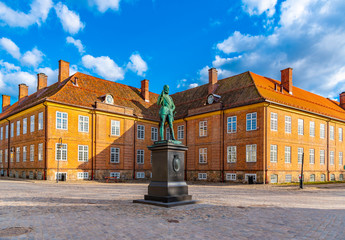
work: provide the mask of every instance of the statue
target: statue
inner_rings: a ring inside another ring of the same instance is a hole
[[[170,132],[171,139],[175,141],[176,140],[174,134],[173,128],[173,124],[175,112],[175,106],[173,100],[169,95],[169,87],[168,85],[164,85],[163,90],[159,97],[158,98],[157,104],[162,106],[161,107],[159,112],[160,118],[160,123],[159,127],[160,137],[163,142],[164,138],[164,126],[166,121],[168,121]]]

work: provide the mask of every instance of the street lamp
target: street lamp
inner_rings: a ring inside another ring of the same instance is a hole
[[[57,170],[56,181],[58,184],[59,180],[59,159],[61,158],[62,154],[62,139],[60,136],[59,141],[57,145],[57,151],[60,151],[60,157],[57,153]]]
[[[304,182],[303,172],[304,158],[304,152],[302,155],[302,163],[301,168],[300,183],[300,189],[303,189],[303,180]]]

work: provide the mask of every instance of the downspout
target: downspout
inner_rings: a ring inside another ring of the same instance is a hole
[[[10,131],[11,133],[11,127],[10,120],[6,119],[8,122],[8,130],[7,134],[8,140],[8,150],[7,159],[8,157],[7,162],[8,160],[7,164],[8,162],[7,166],[8,164],[7,169],[7,175],[9,178],[10,164],[10,158],[11,154],[10,149],[10,140],[11,136]]]
[[[268,105],[264,107],[264,128],[263,126],[264,132],[264,147],[265,149],[263,159],[263,184],[266,184],[267,174],[267,144],[268,138],[267,134],[268,130],[267,129],[268,125],[267,120],[267,109],[269,105],[270,107],[270,102]]]
[[[48,134],[47,129],[48,129],[47,125],[48,126],[47,122],[48,118],[48,108],[45,101],[44,103],[43,103],[43,104],[45,107],[45,119],[44,123],[45,135],[45,152],[44,169],[44,174],[43,179],[46,180],[47,180],[47,162],[48,154],[47,152],[48,148],[47,143],[48,145]]]
[[[97,127],[97,119],[96,115],[94,119],[95,123],[94,138],[94,143],[95,153],[95,157],[94,161],[92,161],[93,176],[92,177],[94,180],[94,173],[97,169],[96,168],[97,157],[96,159],[97,145],[97,129],[96,131]]]
[[[329,181],[329,162],[330,164],[329,159],[330,161],[329,157],[330,159],[329,146],[330,144],[329,140],[330,142],[329,135],[329,121],[331,120],[327,120],[327,166],[326,164],[327,168],[327,181]]]
[[[224,153],[225,145],[224,141],[225,139],[225,131],[224,127],[225,125],[224,110],[222,105],[222,107],[221,128],[221,135],[222,133],[221,140],[222,138],[221,147],[221,156],[220,154],[221,160],[221,181],[224,182],[225,178],[224,179],[225,163]],[[222,104],[223,106],[223,103]]]
[[[91,180],[94,180],[94,167],[93,169],[94,161],[94,111],[92,111],[91,126]]]
[[[137,120],[134,120],[134,138],[133,153],[133,180],[137,179],[136,178],[135,175],[136,171],[135,166],[136,168],[136,136]],[[137,115],[136,118],[138,119]]]
[[[185,130],[186,130],[185,133],[185,137],[184,135],[185,139],[185,142],[187,147],[188,147],[188,143],[187,130],[188,130],[187,125],[188,124],[186,119],[184,117],[183,119],[185,123],[185,127],[186,125]],[[188,155],[186,151],[185,156],[185,176],[184,178],[186,182],[187,180],[187,161]]]

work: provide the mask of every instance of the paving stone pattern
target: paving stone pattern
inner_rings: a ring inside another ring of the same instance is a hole
[[[194,199],[202,201],[198,204],[182,206],[169,209],[149,205],[133,204],[132,199],[141,199],[147,191],[147,184],[103,183],[92,182],[78,183],[63,183],[27,181],[0,180],[0,239],[141,239],[297,239],[345,239],[345,184],[308,186],[303,190],[298,190],[296,186],[238,185],[224,185],[220,184],[206,185],[189,185],[189,191]]]

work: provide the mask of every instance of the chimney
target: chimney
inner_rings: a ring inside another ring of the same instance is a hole
[[[69,77],[69,62],[63,61],[64,60],[59,60],[59,71],[58,82],[61,82],[65,80],[65,79]]]
[[[209,71],[209,81],[208,90],[208,94],[213,94],[216,89],[217,85],[216,84],[218,80],[217,77],[217,72],[218,72],[216,68],[211,68],[207,71]]]
[[[42,73],[38,73],[40,74],[37,74],[37,91],[38,91],[43,88],[47,87],[47,78],[48,78],[46,74]]]
[[[345,108],[345,92],[343,92],[339,95],[340,107],[342,107],[344,110]]]
[[[145,101],[145,102],[149,102],[149,80],[145,79],[141,81],[141,94]]]
[[[291,68],[286,68],[288,69],[281,70],[281,83],[283,86],[283,88],[291,94],[292,94],[292,73],[293,69]]]
[[[5,109],[6,110],[10,105],[10,96],[6,95],[2,95],[2,111],[3,113]]]
[[[22,83],[22,84],[17,85],[19,86],[19,92],[18,101],[19,101],[28,96],[28,87],[27,85]]]

